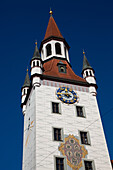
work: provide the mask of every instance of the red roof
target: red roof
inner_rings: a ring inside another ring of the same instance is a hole
[[[62,78],[67,79],[79,81],[84,82],[86,82],[86,80],[80,77],[75,74],[70,66],[66,60],[54,59],[52,59],[48,61],[43,64],[44,69],[44,73],[42,74],[47,75],[49,75],[50,76]],[[61,60],[63,64],[66,64],[66,73],[63,73],[59,72],[58,67],[57,65]]]
[[[59,29],[53,17],[54,16],[50,16],[50,17],[47,28],[45,35],[44,40],[52,36],[63,38],[62,34],[61,34]]]

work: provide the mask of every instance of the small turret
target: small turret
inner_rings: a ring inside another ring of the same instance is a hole
[[[33,85],[36,84],[40,85],[40,76],[38,75],[42,74],[42,63],[41,59],[37,45],[37,42],[35,42],[35,48],[33,56],[30,62],[31,68],[32,83]]]
[[[24,83],[21,90],[22,92],[21,102],[23,111],[22,109],[23,113],[23,115],[25,115],[26,107],[24,104],[25,99],[27,95],[29,87],[30,87],[30,80],[28,72],[28,68],[27,71]]]
[[[97,94],[96,90],[97,88],[96,81],[94,73],[95,73],[94,69],[91,67],[85,55],[85,53],[83,50],[83,64],[82,75],[85,80],[86,78],[86,81],[90,84],[90,88],[89,89],[90,93],[92,93],[92,95],[96,95]]]

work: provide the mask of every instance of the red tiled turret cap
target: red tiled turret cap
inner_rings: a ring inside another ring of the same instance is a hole
[[[68,49],[70,48],[68,44],[62,35],[54,19],[52,15],[52,11],[50,9],[50,16],[48,24],[46,31],[45,36],[42,42],[41,41],[40,50],[41,52],[42,45],[46,42],[51,40],[52,39],[60,41],[63,41],[65,45],[66,45]]]
[[[50,9],[50,17],[46,31],[45,35],[44,40],[50,37],[54,37],[63,38],[63,37],[54,19],[52,15],[52,11]]]

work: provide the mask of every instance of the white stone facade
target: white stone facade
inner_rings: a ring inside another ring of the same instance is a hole
[[[23,156],[23,170],[55,170],[55,156],[63,156],[58,149],[61,143],[53,140],[53,128],[61,128],[62,130],[63,139],[70,134],[78,137],[80,141],[80,136],[79,131],[88,131],[90,140],[90,145],[84,145],[86,150],[88,151],[88,155],[82,160],[86,159],[94,161],[94,170],[112,170],[108,151],[102,125],[99,111],[96,96],[92,96],[87,87],[78,86],[74,87],[74,85],[69,85],[76,91],[79,98],[79,102],[74,104],[70,105],[65,104],[58,100],[56,96],[56,90],[60,87],[59,83],[55,84],[57,82],[46,82],[46,84],[43,80],[40,87],[36,87],[32,89],[26,105],[26,112],[24,118],[24,133]],[[56,102],[60,103],[60,108],[61,114],[52,113],[52,102]],[[85,113],[85,118],[77,117],[76,110],[76,106],[83,106]],[[29,117],[31,122],[33,121],[31,130],[27,130],[29,122]],[[65,163],[65,170],[72,170],[72,168]],[[61,86],[67,86],[67,84],[62,83]],[[27,136],[29,135],[28,141],[26,146],[26,144]],[[84,165],[79,169],[84,170]],[[51,85],[51,83],[54,84],[55,85]]]

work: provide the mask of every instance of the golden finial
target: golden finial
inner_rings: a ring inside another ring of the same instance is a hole
[[[83,53],[85,56],[85,52],[83,48]]]
[[[35,42],[35,45],[37,45],[37,39]]]
[[[50,12],[48,13],[52,16],[53,13],[50,7]]]
[[[28,71],[28,66],[27,68],[27,73]]]

